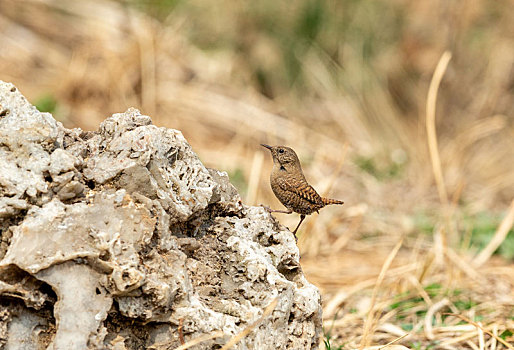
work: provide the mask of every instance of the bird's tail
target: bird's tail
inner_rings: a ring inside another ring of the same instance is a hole
[[[344,202],[339,200],[326,198],[322,198],[323,203],[326,205],[336,204],[340,205],[344,204]]]

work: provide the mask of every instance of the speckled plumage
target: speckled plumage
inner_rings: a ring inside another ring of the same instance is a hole
[[[325,198],[321,197],[311,185],[309,185],[303,173],[300,162],[295,152],[291,148],[283,146],[270,146],[262,144],[262,146],[268,148],[272,153],[274,164],[270,177],[270,182],[273,192],[280,201],[289,211],[272,210],[271,212],[281,212],[290,213],[295,212],[301,214],[301,220],[294,232],[295,233],[306,215],[312,214],[327,205],[332,204],[343,204],[343,202],[338,200]]]

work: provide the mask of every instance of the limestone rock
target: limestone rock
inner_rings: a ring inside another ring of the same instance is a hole
[[[321,331],[321,312],[319,291],[304,278],[299,262],[299,254],[293,235],[261,208],[245,206],[224,172],[205,168],[179,131],[153,126],[150,118],[133,109],[106,119],[94,133],[65,128],[48,113],[40,113],[11,84],[0,82],[0,346],[11,349],[172,349],[181,345],[181,336],[186,342],[217,331],[223,333],[197,344],[191,349],[217,349],[260,318],[268,305],[277,300],[277,306],[252,332],[235,345],[234,349],[317,349]]]

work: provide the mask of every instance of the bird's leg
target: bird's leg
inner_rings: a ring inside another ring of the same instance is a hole
[[[261,205],[264,209],[270,213],[284,213],[289,214],[293,213],[293,211],[292,209],[282,210],[274,210],[266,206],[262,205]]]
[[[293,232],[293,233],[295,236],[296,239],[296,233],[301,224],[305,218],[306,216],[303,214],[301,214],[300,217],[300,221],[297,226]]]
[[[293,210],[292,209],[284,210],[275,210],[269,209],[269,212],[272,213],[282,213],[289,214],[293,213]]]

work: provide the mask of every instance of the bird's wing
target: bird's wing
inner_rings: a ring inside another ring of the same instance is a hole
[[[295,194],[301,198],[311,203],[319,205],[323,203],[321,196],[316,192],[316,190],[305,181],[296,181],[289,179],[285,178],[281,178],[278,182],[279,187],[284,190]]]

